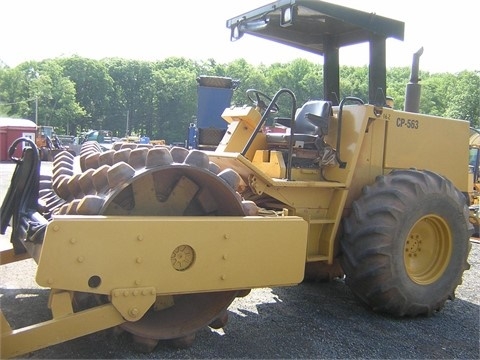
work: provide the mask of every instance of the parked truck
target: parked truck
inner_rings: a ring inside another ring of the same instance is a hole
[[[51,320],[14,330],[2,313],[2,358],[15,356],[115,326],[132,334],[133,343],[142,351],[152,351],[162,339],[181,347],[191,345],[198,330],[208,326],[221,329],[228,321],[228,307],[236,297],[247,296],[251,288],[293,286],[305,280],[327,280],[340,277],[362,303],[380,313],[402,316],[430,315],[442,309],[453,297],[466,269],[472,228],[465,195],[468,190],[469,122],[394,109],[386,103],[385,42],[389,36],[403,41],[403,22],[321,1],[279,0],[226,21],[233,41],[247,34],[324,55],[324,98],[298,105],[294,92],[284,88],[272,95],[255,88],[248,91],[249,105],[226,108],[221,115],[228,127],[215,150],[205,151],[185,148],[116,143],[111,150],[101,151],[97,142],[84,143],[77,172],[75,159],[65,152],[55,158],[52,177],[40,177],[37,152],[27,149],[18,165],[2,207],[1,231],[11,224],[13,250],[2,254],[2,264],[29,255],[37,262],[36,282],[50,290]],[[348,96],[339,101],[339,48],[359,42],[370,42],[369,99]],[[284,131],[264,131],[267,119],[280,113],[280,98],[288,115],[274,120]]]

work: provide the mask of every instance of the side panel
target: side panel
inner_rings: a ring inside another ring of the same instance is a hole
[[[386,125],[386,121],[381,117],[374,117],[373,111],[369,116],[367,127],[363,136],[359,154],[352,176],[352,180],[349,187],[348,196],[345,207],[348,209],[351,207],[351,203],[359,197],[365,185],[373,184],[378,176],[384,174],[384,156]]]
[[[349,188],[353,178],[357,169],[357,163],[361,152],[368,123],[370,119],[375,119],[373,111],[373,106],[369,105],[346,105],[343,108],[342,122],[340,126],[339,121],[339,107],[333,107],[334,117],[330,123],[328,135],[325,137],[325,141],[332,147],[337,148],[338,139],[337,134],[341,126],[340,151],[340,159],[347,164],[343,169],[338,166],[330,167],[325,167],[324,171],[325,178],[331,181],[335,181],[343,183]]]
[[[458,189],[465,192],[468,188],[469,134],[470,136],[469,123],[465,121],[442,118],[413,113],[393,111],[385,111],[384,116],[388,115],[385,149],[385,169],[406,168],[428,169],[444,176],[454,183]]]
[[[115,288],[154,287],[157,294],[174,294],[288,285],[297,284],[303,280],[307,237],[307,222],[298,217],[263,218],[259,217],[130,217],[78,216],[58,216],[48,226],[37,271],[36,280],[39,285],[53,288],[104,294],[110,294]]]

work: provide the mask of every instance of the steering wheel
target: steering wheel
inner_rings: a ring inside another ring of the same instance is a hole
[[[252,89],[248,89],[247,91],[246,89],[246,94],[251,103],[255,105],[257,107],[264,111],[267,109],[268,105],[272,100],[271,98],[262,92],[258,90]],[[270,110],[270,113],[279,113],[279,108],[278,106],[275,102]],[[268,99],[268,102],[263,101]]]

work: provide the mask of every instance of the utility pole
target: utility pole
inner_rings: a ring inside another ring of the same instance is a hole
[[[36,96],[35,99],[35,124],[38,124],[38,96]]]
[[[129,127],[129,110],[127,110],[126,121],[126,130],[125,137],[128,137]]]

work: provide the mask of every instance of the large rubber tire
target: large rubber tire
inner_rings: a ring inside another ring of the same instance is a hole
[[[453,300],[456,287],[461,283],[464,270],[469,268],[467,258],[471,244],[469,240],[472,228],[468,220],[469,213],[465,198],[450,181],[432,172],[412,170],[397,170],[385,176],[380,176],[373,185],[364,187],[362,196],[352,204],[352,212],[344,223],[344,236],[341,240],[342,265],[346,275],[346,283],[360,300],[376,311],[402,316],[430,315],[442,308],[447,300]]]

